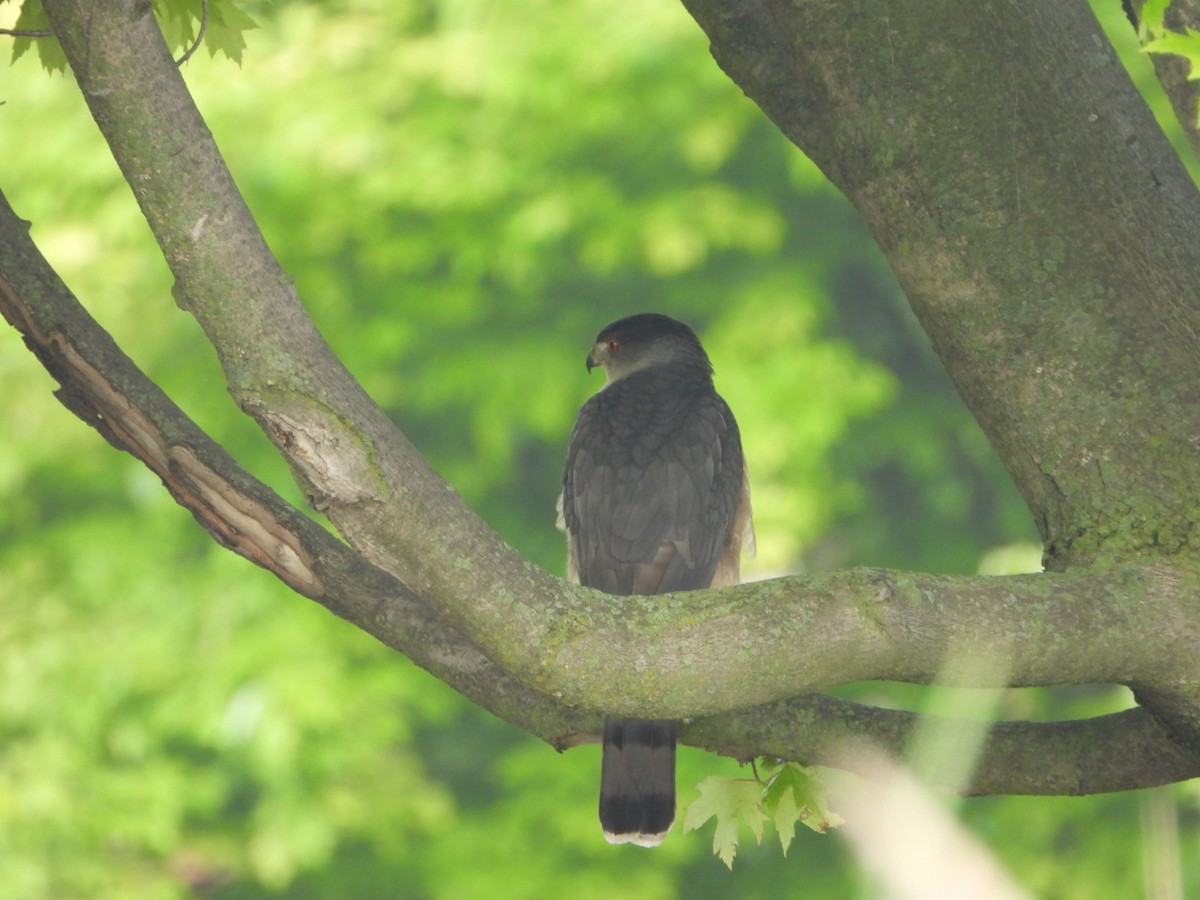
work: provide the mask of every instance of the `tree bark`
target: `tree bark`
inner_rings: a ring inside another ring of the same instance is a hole
[[[731,5],[715,0],[684,0],[710,38],[717,62],[846,194],[863,214],[954,381],[1028,502],[1044,539],[1046,569],[1063,571],[1122,560],[1169,558],[1193,568],[1197,557],[1196,486],[1200,481],[1200,198],[1083,2],[994,6],[935,1],[898,10],[882,0],[789,3],[766,0]],[[1182,679],[1165,697],[1142,692],[1174,734],[1197,746],[1195,676]]]
[[[146,377],[81,306],[30,241],[27,224],[18,218],[0,193],[0,313],[24,335],[25,343],[62,387],[55,394],[68,410],[96,429],[112,446],[135,455],[162,480],[164,486],[220,544],[275,574],[292,589],[369,632],[456,689],[530,732],[547,737],[596,728],[596,717],[573,712],[517,682],[437,616],[401,582],[370,564],[243,469]]]
[[[218,539],[425,666],[490,710],[563,747],[588,738],[604,712],[651,717],[708,717],[684,728],[684,739],[727,752],[827,762],[841,745],[864,739],[895,749],[913,727],[912,715],[801,695],[863,677],[933,682],[947,659],[970,648],[1001,661],[1003,675],[959,675],[966,685],[1118,682],[1133,685],[1159,719],[1139,710],[1080,723],[1000,723],[988,743],[972,791],[1074,793],[1164,783],[1197,774],[1196,570],[1197,392],[1197,198],[1082,4],[989,11],[971,4],[937,3],[896,11],[884,3],[690,2],[722,65],[852,198],[878,237],[948,368],[1026,497],[1046,539],[1049,574],[1000,580],[857,570],[631,601],[619,615],[607,596],[567,584],[527,564],[466,507],[368,398],[322,340],[258,232],[164,45],[147,3],[44,1],[75,76],[176,277],[176,301],[198,319],[219,354],[232,394],[286,457],[315,509],[327,515],[350,546],[335,540],[246,475],[151,386],[42,270],[15,215],[0,209],[0,307],[60,381],[70,407],[117,445],[139,456]],[[606,663],[616,647],[639,675],[622,681]]]
[[[984,5],[944,1],[898,7],[883,0],[725,3],[721,0],[684,0],[709,36],[717,62],[859,208],[955,383],[1030,505],[1045,542],[1047,568],[1060,570],[1102,559],[1198,555],[1194,487],[1200,483],[1200,305],[1200,196],[1116,58],[1085,2]]]

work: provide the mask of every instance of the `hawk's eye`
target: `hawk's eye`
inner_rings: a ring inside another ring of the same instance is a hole
[[[608,339],[606,342],[606,347],[609,354],[614,355],[620,351],[620,343],[615,339]]]

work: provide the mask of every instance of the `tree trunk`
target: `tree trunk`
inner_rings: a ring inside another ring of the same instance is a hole
[[[1200,478],[1200,197],[1110,47],[1085,1],[1022,4],[831,2],[684,0],[709,35],[717,62],[860,209],[954,381],[1029,504],[1044,538],[1047,569],[1061,569],[1102,559],[1197,556],[1196,494]]]

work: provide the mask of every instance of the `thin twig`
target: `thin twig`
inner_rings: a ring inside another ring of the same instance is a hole
[[[40,30],[16,29],[0,28],[0,35],[19,37],[48,37],[53,36],[54,32],[48,29]]]
[[[194,53],[199,47],[203,40],[206,29],[208,17],[208,0],[201,0],[201,16],[198,31],[195,40],[187,50],[176,62],[176,66],[182,66]]]

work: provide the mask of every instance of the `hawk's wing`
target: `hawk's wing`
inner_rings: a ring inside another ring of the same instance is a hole
[[[560,505],[560,525],[569,533],[569,575],[582,584],[615,594],[651,594],[737,583],[740,552],[753,547],[749,492],[737,426],[729,407],[709,386],[703,391],[658,372],[644,372],[613,383],[590,399],[582,409],[571,437]]]

